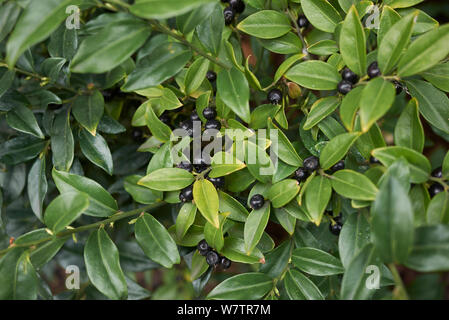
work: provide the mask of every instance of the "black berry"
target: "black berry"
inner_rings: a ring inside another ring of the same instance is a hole
[[[229,0],[229,2],[230,6],[234,9],[236,13],[242,13],[245,9],[245,5],[243,1],[241,0]]]
[[[310,156],[303,161],[303,166],[307,171],[312,172],[318,169],[319,165],[319,159],[315,156]]]
[[[197,121],[201,121],[196,111],[193,111],[191,115],[190,114],[190,119],[192,122]]]
[[[374,61],[368,66],[367,73],[369,77],[369,78],[373,78],[377,77],[381,75],[381,72],[378,66],[378,65],[377,61]]]
[[[224,177],[220,177],[212,178],[208,177],[207,180],[208,180],[218,189],[220,189],[224,187],[225,185],[225,179]]]
[[[203,239],[198,243],[197,248],[199,252],[202,256],[205,256],[211,249],[207,242]]]
[[[193,185],[191,185],[181,190],[180,195],[179,193],[179,198],[181,202],[188,202],[193,200]]]
[[[400,82],[399,82],[395,80],[394,82],[393,80],[393,83],[395,87],[396,93],[397,95],[401,93],[403,89],[403,88]]]
[[[197,173],[200,173],[207,169],[210,166],[202,159],[198,161],[195,161],[198,163],[194,163],[193,166],[193,167]]]
[[[191,120],[189,119],[190,120],[185,120],[180,123],[180,128],[186,130],[189,136],[193,136],[193,124]]]
[[[213,119],[212,120],[208,120],[205,125],[205,130],[210,129],[220,130],[221,129],[221,125],[220,121]]]
[[[221,259],[221,263],[220,263],[222,268],[225,270],[229,268],[231,265],[231,261],[225,257],[222,257]]]
[[[301,28],[306,28],[309,24],[308,20],[307,19],[304,15],[299,15],[298,18],[297,23],[300,29]]]
[[[265,201],[263,196],[260,194],[256,194],[252,196],[250,200],[250,205],[252,209],[257,210],[263,207]]]
[[[138,129],[134,129],[132,132],[132,139],[137,142],[139,143],[143,142],[144,139],[143,136],[142,130]]]
[[[352,89],[352,83],[346,80],[343,80],[339,82],[337,86],[337,91],[342,94],[345,95],[351,91]]]
[[[184,162],[180,162],[177,166],[177,168],[183,169],[188,171],[191,172],[193,171],[193,167],[192,164],[182,161]]]
[[[295,171],[295,179],[299,182],[305,181],[308,178],[309,174],[307,170],[305,168],[301,167]]]
[[[220,261],[220,258],[217,252],[213,251],[209,251],[206,256],[206,263],[207,261],[208,265],[213,266],[217,265]]]
[[[230,7],[226,7],[223,12],[224,17],[225,25],[229,25],[233,22],[235,15],[235,11],[232,7],[228,6]]]
[[[359,78],[357,74],[356,74],[348,68],[346,68],[348,67],[344,68],[341,74],[343,80],[345,80],[351,82],[352,84],[356,84],[358,82]]]
[[[214,71],[208,71],[206,75],[206,77],[210,82],[214,82],[216,81],[217,75]]]
[[[376,158],[372,156],[371,156],[369,160],[370,163],[373,164],[380,164],[381,162]]]
[[[334,223],[329,225],[329,229],[331,233],[337,236],[340,234],[342,228],[342,224],[338,222]]]
[[[437,178],[441,178],[443,177],[442,168],[443,167],[439,167],[435,169],[434,169],[431,174],[431,176]]]
[[[267,98],[271,104],[272,104],[276,105],[281,103],[282,99],[282,92],[278,89],[273,89],[271,90],[270,90],[267,96]]]
[[[331,167],[331,171],[334,172],[341,170],[343,170],[345,167],[345,162],[342,160],[340,160],[340,161],[336,163],[336,164]]]
[[[217,113],[215,109],[215,108],[208,107],[203,110],[203,116],[208,120],[216,119],[215,118],[217,115]]]
[[[431,198],[438,194],[439,193],[444,191],[444,187],[440,184],[438,183],[434,183],[429,187],[428,191]]]

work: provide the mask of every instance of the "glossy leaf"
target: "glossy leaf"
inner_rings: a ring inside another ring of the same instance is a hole
[[[299,269],[304,272],[312,275],[321,276],[326,276],[343,273],[344,269],[340,261],[336,258],[328,253],[315,248],[305,247],[294,249],[292,256],[292,263]]]
[[[331,180],[333,189],[339,194],[343,196],[351,199],[373,201],[371,200],[375,200],[378,190],[376,186],[371,181],[371,180],[364,175],[355,171],[345,169],[347,170],[340,170],[333,174]]]
[[[300,189],[298,181],[291,179],[286,179],[272,185],[268,192],[268,198],[271,202],[274,208],[280,208],[288,203],[296,196]]]
[[[337,136],[331,139],[326,145],[323,149],[320,154],[320,163],[321,167],[325,170],[330,168],[345,156],[358,137],[360,136],[360,133],[356,132],[354,133],[344,133]]]
[[[355,6],[352,6],[347,14],[342,26],[340,37],[340,49],[342,57],[347,66],[354,72],[359,75],[365,74],[366,70],[366,44],[365,33]]]
[[[81,130],[79,133],[79,140],[81,149],[83,153],[90,161],[98,166],[104,170],[111,176],[113,172],[113,165],[112,156],[107,143],[105,139],[98,133],[94,136],[85,130]]]
[[[247,255],[249,255],[253,250],[259,242],[262,237],[264,231],[269,219],[270,213],[270,203],[265,203],[263,207],[257,210],[253,210],[249,215],[245,223],[244,231],[245,249]]]
[[[175,168],[163,168],[154,171],[139,180],[138,184],[147,187],[151,189],[162,191],[172,191],[179,190],[188,186],[194,181],[193,175],[187,171],[183,169]]]
[[[219,208],[219,201],[218,194],[213,184],[208,180],[204,179],[200,179],[195,182],[193,186],[193,195],[194,201],[198,209],[205,219],[215,227],[217,228],[220,226],[218,212]]]
[[[301,1],[302,8],[307,18],[313,26],[322,31],[333,33],[337,25],[341,20],[341,18],[338,12],[328,1],[318,0],[305,0]]]
[[[293,300],[324,300],[324,297],[317,286],[309,279],[300,272],[294,269],[289,269],[286,274],[284,279],[284,283],[288,296]]]
[[[307,208],[307,210],[312,220],[316,225],[320,224],[324,212],[331,197],[332,192],[332,188],[330,180],[322,176],[315,176],[309,183],[305,192],[305,200],[304,202]]]
[[[395,145],[417,150],[416,151],[421,153],[423,151],[425,139],[424,132],[421,122],[419,118],[419,109],[417,100],[415,98],[410,101],[401,114],[395,127],[394,134]]]
[[[45,224],[55,233],[63,230],[78,218],[89,206],[89,199],[88,195],[84,193],[74,192],[67,192],[55,198],[48,206],[45,211],[44,220]]]
[[[342,80],[340,75],[335,67],[329,64],[322,61],[312,60],[314,61],[308,61],[297,64],[289,69],[285,74],[285,77],[290,80],[295,82],[301,86],[311,89],[316,90],[333,90],[337,88],[337,84]]]
[[[249,16],[238,24],[237,27],[240,30],[252,36],[264,39],[270,39],[279,37],[287,33],[291,28],[290,23],[287,16],[277,11],[271,10],[263,10],[253,14]]]
[[[273,286],[273,282],[271,278],[265,274],[252,272],[253,273],[246,273],[237,275],[229,278],[219,284],[208,294],[207,299],[223,300],[227,299],[238,300],[254,300],[262,298]]]
[[[242,72],[235,68],[232,68],[228,70],[223,70],[218,73],[217,80],[217,89],[220,96],[223,101],[229,108],[246,122],[249,123],[250,121],[250,113],[248,101],[249,101],[249,87],[248,82]]]

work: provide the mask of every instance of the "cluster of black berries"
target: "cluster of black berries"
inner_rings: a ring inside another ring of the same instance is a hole
[[[201,255],[206,257],[206,262],[207,262],[209,266],[216,267],[214,266],[220,265],[224,270],[228,269],[231,265],[231,261],[225,257],[224,256],[220,256],[217,252],[212,249],[205,240],[202,240],[198,243],[197,248],[200,254]]]
[[[428,189],[430,197],[434,197],[437,194],[444,191],[444,187],[439,183],[438,182],[434,182]],[[431,176],[437,178],[443,178],[442,168],[441,167],[437,167],[431,174]]]
[[[214,129],[219,130],[221,129],[221,125],[220,121],[216,120],[217,113],[215,109],[216,108],[208,107],[203,110],[203,114],[204,118],[206,118],[205,130],[210,129]]]
[[[341,213],[340,215],[332,219],[329,226],[329,229],[331,233],[337,236],[339,235],[343,226]],[[325,212],[332,217],[333,215],[333,213],[331,211]]]
[[[283,96],[281,90],[277,89],[273,89],[268,92],[267,99],[271,104],[276,105],[280,104],[282,101]]]
[[[319,160],[316,156],[312,156],[307,158],[303,161],[303,167],[299,167],[295,172],[295,177],[298,182],[301,182],[306,180],[312,172],[317,170],[319,167]]]
[[[351,91],[353,87],[353,85],[357,83],[359,79],[358,75],[346,67],[341,73],[342,79],[337,86],[337,91],[345,95]],[[380,76],[381,72],[376,60],[369,65],[367,70],[367,74],[370,79]],[[396,87],[397,89],[397,85],[395,83]]]
[[[245,3],[241,0],[221,0],[221,2],[230,4],[223,11],[224,18],[225,22],[226,25],[230,25],[233,21],[236,15],[242,13],[245,9]]]

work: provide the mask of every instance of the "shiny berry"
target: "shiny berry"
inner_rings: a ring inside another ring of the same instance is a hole
[[[190,116],[190,119],[192,122],[197,121],[201,121],[196,111],[193,111]]]
[[[220,258],[217,252],[213,251],[209,251],[206,256],[206,263],[207,261],[208,265],[213,266],[217,265],[220,261]]]
[[[213,119],[212,120],[208,120],[205,125],[205,130],[212,129],[219,130],[221,129],[221,125],[220,121]]]
[[[310,156],[303,161],[303,166],[307,171],[312,172],[318,169],[319,165],[319,159],[315,156]]]
[[[205,256],[211,249],[207,242],[203,239],[198,243],[197,248],[199,252],[202,256]]]
[[[346,80],[343,80],[339,82],[337,86],[337,91],[342,94],[345,95],[351,91],[352,89],[352,83]]]
[[[336,163],[336,164],[331,167],[331,171],[334,172],[341,170],[343,170],[345,167],[345,162],[342,160],[340,160],[340,161]]]
[[[359,78],[357,74],[356,74],[348,68],[346,66],[341,73],[342,79],[351,82],[352,84],[356,84],[358,82]]]
[[[208,180],[218,189],[220,189],[224,187],[225,185],[225,179],[224,177],[220,177],[212,178],[208,177],[207,180]]]
[[[278,89],[273,89],[271,90],[270,90],[267,96],[267,98],[271,104],[272,104],[276,105],[281,103],[282,99],[282,92]]]
[[[184,162],[181,162],[175,167],[186,170],[190,172],[194,171],[193,170],[193,168],[192,164],[182,161]]]
[[[329,225],[329,229],[331,233],[337,236],[340,234],[342,228],[342,224],[338,222],[334,223]]]
[[[245,5],[243,1],[241,0],[229,0],[229,2],[230,6],[234,9],[236,13],[242,13],[245,9]]]
[[[217,114],[217,113],[215,109],[216,108],[208,107],[203,110],[203,115],[207,120],[211,120],[216,118]]]
[[[213,71],[209,70],[206,74],[206,78],[211,82],[215,82],[217,77],[217,74]]]
[[[230,7],[226,7],[223,12],[224,17],[225,25],[229,25],[233,22],[235,15],[235,11],[232,7],[228,6]]]
[[[444,187],[440,184],[438,183],[434,183],[429,187],[428,191],[431,198],[438,194],[439,193],[444,191]]]
[[[250,205],[252,209],[257,210],[263,207],[265,201],[263,196],[260,194],[256,194],[252,196],[250,200]]]
[[[189,118],[189,120],[185,120],[180,123],[180,128],[186,130],[189,136],[193,136],[193,125],[192,120],[191,122]]]
[[[299,15],[298,18],[297,23],[300,29],[301,28],[306,28],[309,24],[308,20],[307,19],[304,15]]]
[[[378,159],[373,156],[371,156],[369,160],[370,163],[373,164],[379,164],[381,163]]]
[[[195,164],[194,162],[193,167],[197,173],[200,173],[207,169],[210,166],[202,159],[199,161],[195,161]]]
[[[181,190],[180,195],[179,193],[179,198],[181,202],[188,202],[193,200],[193,186],[191,185]]]
[[[309,174],[309,173],[305,168],[301,167],[295,171],[295,179],[299,182],[305,181],[308,178]]]
[[[431,176],[437,178],[441,178],[443,177],[442,168],[443,167],[439,167],[435,169],[434,169],[431,174]]]
[[[397,95],[401,93],[403,89],[403,88],[400,82],[399,82],[395,80],[394,82],[393,80],[393,83],[395,87],[396,93]]]
[[[377,61],[374,61],[368,66],[367,73],[369,77],[370,78],[374,78],[380,76],[381,74],[380,67],[379,69]]]
[[[225,257],[221,257],[221,263],[220,261],[221,266],[224,270],[228,269],[231,265],[231,261]]]

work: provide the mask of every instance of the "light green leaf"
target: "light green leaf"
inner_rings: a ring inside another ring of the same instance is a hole
[[[154,171],[139,180],[138,184],[146,187],[152,189],[162,191],[174,191],[182,189],[190,185],[194,180],[194,178],[192,174],[186,170],[178,168],[162,168]]]
[[[219,201],[218,194],[213,184],[209,181],[205,179],[200,179],[195,182],[193,188],[193,193],[194,201],[200,212],[207,221],[211,223],[214,227],[219,228],[220,223],[219,222],[218,209],[219,211]]]
[[[342,26],[340,34],[340,49],[342,57],[348,68],[360,76],[366,73],[366,44],[365,33],[355,6],[353,5],[347,14]]]
[[[292,29],[288,17],[284,14],[277,11],[271,10],[263,10],[255,13],[249,16],[239,23],[237,26],[238,29],[252,36],[264,39],[270,39],[277,38],[282,36]]]
[[[331,180],[333,189],[339,194],[344,197],[352,199],[361,200],[371,201],[375,200],[378,190],[374,183],[372,183],[370,179],[364,175],[355,171],[349,170],[340,170],[333,174]]]

